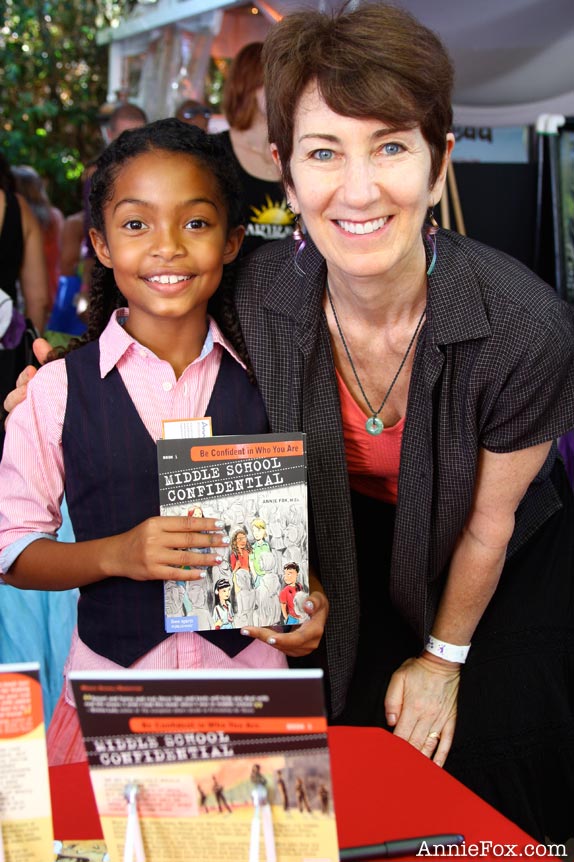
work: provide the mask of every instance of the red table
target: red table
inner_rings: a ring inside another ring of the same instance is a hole
[[[529,836],[449,775],[424,757],[407,743],[378,728],[333,727],[329,729],[334,798],[340,846],[347,847],[408,837],[438,834],[464,834],[466,846],[489,841],[496,845],[491,852],[476,854],[474,858],[492,860],[508,857],[501,845],[518,845],[515,852],[535,843]],[[50,774],[55,837],[61,839],[96,839],[102,836],[86,764],[51,767]],[[537,858],[535,846],[531,857]]]

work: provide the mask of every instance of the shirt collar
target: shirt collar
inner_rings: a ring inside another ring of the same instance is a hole
[[[100,338],[100,372],[102,379],[109,373],[130,350],[143,350],[147,354],[154,356],[151,350],[142,345],[127,332],[123,324],[129,315],[129,311],[126,307],[114,311]],[[208,316],[209,325],[207,335],[200,354],[192,364],[198,363],[205,359],[217,345],[224,349],[244,368],[246,367],[233,348],[224,336],[214,319]]]
[[[479,246],[472,244],[465,238],[453,233],[440,230],[437,236],[437,262],[433,273],[428,280],[429,286],[427,320],[432,322],[432,338],[439,345],[488,337],[491,331],[481,285],[480,270],[484,268]],[[321,313],[326,270],[324,261],[311,239],[307,238],[306,246],[296,265],[292,254],[287,258],[265,297],[265,307],[296,320],[300,346],[304,349],[313,350],[315,346],[314,328]],[[429,244],[425,243],[428,267],[433,256]]]
[[[481,279],[481,272],[485,267],[485,263],[481,256],[480,248],[458,234],[440,230],[437,235],[437,261],[433,272],[428,278],[429,289],[427,313],[432,321],[433,338],[436,344],[446,344],[478,339],[490,336],[491,332],[484,296],[484,286]],[[425,243],[428,265],[432,254],[428,243]]]

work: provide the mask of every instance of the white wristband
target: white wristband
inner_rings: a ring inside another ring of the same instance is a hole
[[[440,640],[429,634],[428,640],[425,646],[425,651],[450,662],[463,664],[466,660],[470,649],[470,645],[454,645]]]

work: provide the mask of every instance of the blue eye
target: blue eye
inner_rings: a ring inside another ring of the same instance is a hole
[[[329,149],[319,149],[312,152],[311,155],[312,158],[319,161],[330,161],[334,156],[334,152]]]
[[[387,155],[396,155],[403,152],[404,148],[401,144],[394,142],[390,142],[383,145],[383,152]]]

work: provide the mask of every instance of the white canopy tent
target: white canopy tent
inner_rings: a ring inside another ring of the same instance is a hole
[[[394,4],[407,9],[440,35],[450,52],[456,67],[455,104],[455,122],[467,126],[534,124],[540,113],[574,115],[574,0],[409,0],[393,0]],[[192,78],[204,70],[206,58],[214,43],[225,44],[226,51],[237,50],[248,41],[262,38],[275,19],[294,9],[311,7],[325,9],[338,7],[340,3],[330,0],[255,0],[250,5],[259,9],[260,15],[234,16],[233,27],[225,26],[226,12],[238,11],[246,3],[236,0],[140,0],[131,15],[116,28],[100,33],[99,41],[110,43],[110,97],[122,87],[122,58],[131,53],[142,53],[168,33],[194,33],[195,50],[187,49],[187,61],[192,63]],[[175,78],[165,84],[176,91],[179,66]],[[153,104],[158,107],[156,91]]]
[[[574,0],[450,0],[394,0],[394,4],[408,10],[439,35],[446,45],[454,61],[456,72],[454,101],[456,122],[465,125],[529,124],[534,122],[540,113],[574,113]],[[269,0],[269,5],[283,13],[298,4],[292,0]]]

